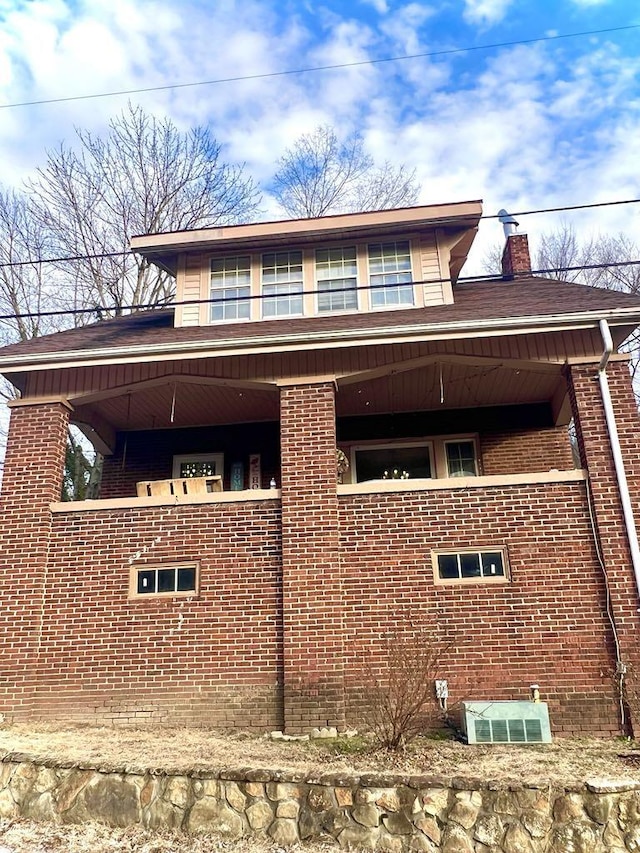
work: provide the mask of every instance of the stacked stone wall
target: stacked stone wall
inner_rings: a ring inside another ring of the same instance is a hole
[[[0,766],[0,818],[23,818],[69,824],[97,821],[118,827],[140,824],[151,829],[180,829],[192,834],[215,833],[234,840],[253,836],[287,847],[302,841],[334,841],[343,848],[360,848],[399,853],[410,850],[419,853],[544,853],[637,851],[640,844],[640,782],[594,780],[573,787],[529,786],[516,782],[485,783],[476,779],[390,775],[318,774],[257,770],[194,771],[177,774],[120,767],[92,768],[28,761],[26,756],[6,755]]]

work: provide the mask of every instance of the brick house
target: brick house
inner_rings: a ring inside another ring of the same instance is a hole
[[[384,635],[426,616],[451,644],[442,668],[452,700],[526,698],[534,681],[549,704],[554,732],[618,733],[621,724],[613,677],[617,662],[631,655],[637,634],[640,561],[634,523],[640,497],[640,437],[627,357],[615,351],[640,322],[640,298],[532,276],[525,234],[507,237],[502,276],[473,282],[457,281],[482,214],[479,201],[453,204],[134,237],[131,247],[177,277],[177,307],[115,318],[0,349],[0,370],[20,392],[12,403],[2,494],[3,643],[0,649],[0,712],[12,718],[54,717],[99,722],[191,723],[299,731],[316,725],[357,723],[362,703],[363,659],[381,653]],[[105,456],[100,500],[60,501],[68,422],[78,425]],[[566,426],[574,418],[578,453],[573,453]],[[349,470],[337,472],[336,447],[349,459]]]

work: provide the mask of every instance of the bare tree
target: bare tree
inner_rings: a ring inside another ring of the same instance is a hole
[[[128,242],[131,235],[205,227],[242,221],[255,214],[259,200],[254,182],[244,175],[242,167],[223,163],[220,146],[205,127],[183,133],[169,120],[149,116],[140,107],[130,106],[110,122],[108,134],[103,138],[77,128],[77,148],[64,145],[48,153],[47,161],[28,186],[31,202],[31,215],[47,232],[51,251],[62,257],[80,257],[72,262],[58,264],[58,269],[73,286],[68,307],[103,306],[119,313],[125,305],[163,304],[173,295],[173,279],[143,258],[128,254]]]
[[[415,180],[415,171],[409,171],[403,166],[396,167],[387,162],[378,167],[365,149],[363,138],[355,132],[343,141],[339,140],[335,130],[329,126],[320,126],[312,133],[303,135],[281,156],[273,181],[274,195],[287,215],[301,218],[361,210],[375,210],[410,205],[416,203],[419,188]]]

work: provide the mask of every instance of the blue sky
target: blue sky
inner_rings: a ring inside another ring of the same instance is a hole
[[[318,72],[132,95],[131,101],[160,116],[169,116],[181,128],[208,124],[230,161],[246,163],[248,170],[267,187],[279,154],[301,134],[327,122],[341,134],[361,130],[368,150],[377,161],[389,160],[414,167],[422,188],[421,204],[483,198],[487,213],[640,197],[640,29],[507,46]],[[431,3],[396,0],[313,1],[285,0],[0,0],[0,104],[241,76],[482,46],[640,24],[638,0],[439,0]],[[43,160],[45,150],[72,139],[74,126],[100,133],[127,101],[126,96],[0,110],[0,183],[18,186]],[[564,216],[584,236],[622,231],[639,243],[640,204]],[[469,271],[477,271],[486,247],[502,240],[500,226],[492,220],[483,223]],[[557,225],[559,216],[546,215],[522,219],[535,246],[536,235]],[[276,213],[267,191],[264,207],[267,215]]]

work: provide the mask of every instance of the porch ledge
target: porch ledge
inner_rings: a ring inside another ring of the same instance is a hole
[[[444,478],[418,478],[411,480],[377,480],[354,484],[338,484],[338,495],[349,495],[412,491],[427,491],[512,486],[584,481],[588,479],[587,470],[577,469],[562,471],[554,469],[546,472],[468,477]]]
[[[166,506],[223,503],[235,503],[252,501],[279,500],[281,495],[280,489],[255,489],[251,490],[221,492],[187,495],[172,495],[135,497],[74,501],[54,502],[50,504],[50,510],[54,513],[140,508]]]

